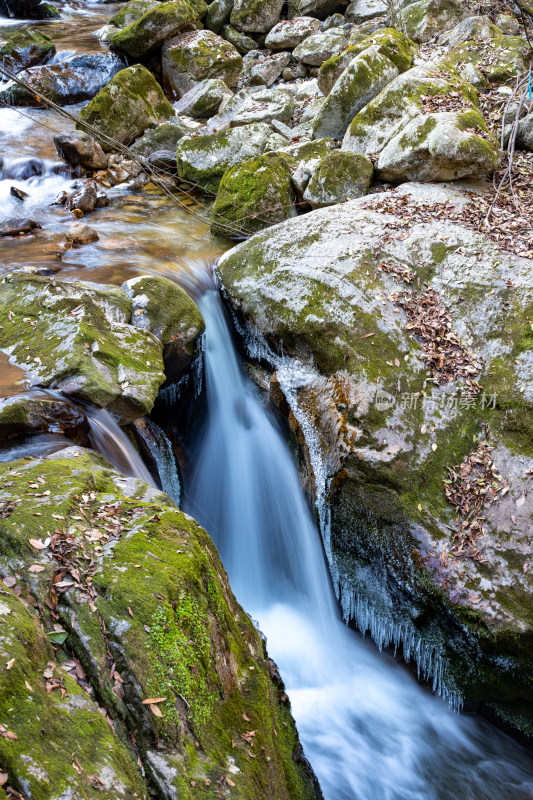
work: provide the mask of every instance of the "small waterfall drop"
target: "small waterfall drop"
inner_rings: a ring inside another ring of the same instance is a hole
[[[84,409],[90,428],[89,437],[92,447],[103,455],[110,464],[125,475],[137,478],[144,481],[153,487],[157,488],[146,466],[128,438],[110,413],[106,410],[84,405]]]
[[[136,430],[150,454],[156,464],[163,491],[179,506],[181,494],[180,482],[171,443],[165,433],[150,419],[144,417],[142,426],[136,423]]]
[[[205,374],[207,402],[207,426],[191,447],[194,470],[185,477],[184,508],[205,526],[217,545],[238,599],[259,623],[267,638],[269,653],[276,660],[285,681],[305,751],[318,776],[326,800],[492,800],[498,796],[510,800],[533,799],[533,772],[529,756],[515,743],[478,718],[455,714],[445,704],[418,685],[412,676],[387,653],[382,653],[343,625],[333,595],[318,532],[299,484],[296,469],[283,438],[242,370],[232,342],[219,295],[212,287],[198,300],[206,325]]]

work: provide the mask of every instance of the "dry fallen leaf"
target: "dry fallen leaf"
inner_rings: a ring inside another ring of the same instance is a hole
[[[40,540],[34,539],[29,539],[29,543],[34,549],[41,550],[46,548],[46,545],[39,539]]]
[[[17,659],[13,658],[12,659],[8,661],[6,665],[6,669],[10,670],[13,666],[15,662],[15,660]]]
[[[142,704],[147,705],[152,705],[163,702],[168,698],[164,697],[158,697],[156,698],[148,698],[142,701]]]
[[[153,714],[158,717],[162,717],[163,715],[161,711],[157,705],[151,704],[149,706]]]
[[[45,570],[45,566],[40,565],[36,564],[32,564],[27,570],[31,573],[39,573]]]

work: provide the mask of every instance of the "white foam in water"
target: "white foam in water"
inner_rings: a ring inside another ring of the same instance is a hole
[[[71,188],[74,181],[70,175],[57,172],[58,165],[54,162],[24,157],[13,159],[4,159],[0,174],[0,221],[21,217],[29,217],[37,220],[46,219],[49,215],[49,207],[62,192]],[[16,187],[29,195],[26,199],[22,202],[11,195],[11,187]],[[32,171],[39,173],[31,175]]]
[[[206,324],[205,378],[208,413],[207,427],[193,452],[195,468],[185,487],[184,507],[213,535],[237,597],[266,634],[269,653],[277,662],[285,682],[304,748],[318,776],[326,800],[527,800],[533,798],[533,767],[529,756],[521,747],[476,717],[454,714],[446,704],[419,685],[405,669],[345,626],[338,614],[319,537],[298,481],[297,471],[281,435],[242,370],[234,350],[218,294],[209,290],[198,302]],[[372,629],[372,620],[358,604],[347,610]],[[373,631],[384,641],[399,637],[400,631]],[[435,658],[433,653],[417,653],[422,662]],[[410,646],[416,649],[420,645],[409,636]]]

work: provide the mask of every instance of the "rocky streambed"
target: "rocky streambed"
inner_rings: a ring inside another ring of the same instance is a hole
[[[512,3],[486,8],[466,2],[258,2],[132,0],[111,5],[8,3],[4,10],[0,130],[4,146],[0,180],[0,465],[0,610],[5,671],[0,670],[0,786],[13,798],[177,797],[320,798],[316,768],[327,800],[355,797],[452,797],[426,774],[423,728],[432,715],[444,731],[453,724],[420,693],[421,717],[411,721],[417,766],[400,776],[401,748],[387,745],[389,765],[371,774],[379,749],[368,744],[385,723],[403,737],[409,716],[402,710],[384,723],[379,701],[367,711],[360,683],[343,683],[343,717],[315,697],[306,707],[274,625],[271,644],[287,666],[288,691],[255,626],[233,595],[210,534],[180,510],[162,489],[191,503],[195,458],[214,411],[204,382],[223,380],[204,360],[215,345],[197,305],[212,286],[212,263],[252,376],[298,455],[301,482],[312,506],[343,620],[412,665],[422,680],[454,708],[481,713],[527,743],[532,735],[532,566],[533,250],[531,237],[532,105],[528,87],[530,16]],[[464,752],[450,752],[441,729],[430,737],[447,770],[460,774],[469,758],[501,768],[463,778],[470,798],[484,798],[489,784],[516,800],[533,796],[529,756],[470,719],[449,735],[464,737]],[[210,478],[214,491],[239,496],[231,468]],[[245,387],[230,423],[254,428]],[[242,507],[234,522],[236,539],[255,523]],[[312,760],[308,763],[293,722],[288,694]],[[351,748],[330,747],[344,727]],[[275,552],[281,523],[264,533]],[[393,686],[406,705],[411,696],[401,681]],[[213,519],[214,498],[197,518]],[[225,451],[242,446],[226,432]],[[338,662],[353,657],[350,643]]]

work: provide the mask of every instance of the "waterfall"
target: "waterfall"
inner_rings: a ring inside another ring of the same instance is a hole
[[[156,464],[163,491],[179,506],[181,491],[177,467],[171,443],[166,435],[154,422],[147,418],[143,418],[140,425],[138,420],[135,426],[138,433]]]
[[[89,437],[91,446],[103,455],[110,464],[125,475],[137,478],[144,481],[153,487],[157,488],[146,466],[128,438],[111,414],[106,409],[100,409],[84,404],[84,409],[90,428]]]
[[[452,713],[448,706],[422,687],[389,653],[382,653],[344,625],[337,608],[318,531],[299,484],[296,468],[276,423],[263,406],[252,383],[247,380],[235,352],[218,293],[211,288],[198,301],[206,324],[205,375],[207,418],[205,427],[189,444],[192,472],[185,476],[183,507],[203,524],[216,542],[237,598],[258,622],[267,639],[269,653],[277,662],[288,690],[304,749],[317,774],[326,800],[491,800],[495,797],[517,800],[533,799],[533,781],[528,757],[519,746],[477,718]],[[426,661],[432,654],[419,654]]]

